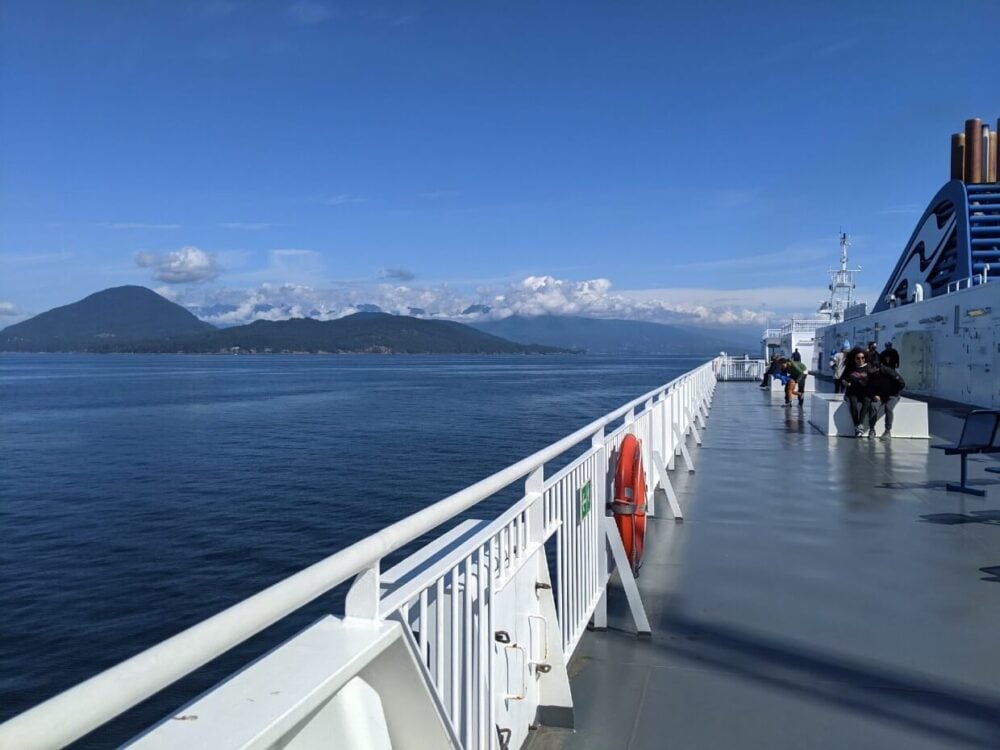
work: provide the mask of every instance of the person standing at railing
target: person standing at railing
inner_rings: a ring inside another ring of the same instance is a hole
[[[835,393],[839,394],[844,391],[844,386],[841,380],[844,374],[846,364],[849,350],[846,347],[832,355],[829,362],[833,375],[834,381]]]
[[[801,355],[798,349],[796,347],[791,355],[791,359],[796,362],[801,362]]]

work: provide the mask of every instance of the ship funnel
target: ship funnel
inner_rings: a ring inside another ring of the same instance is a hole
[[[964,133],[956,133],[951,136],[951,180],[964,180],[965,172],[965,137]]]
[[[997,152],[998,144],[998,131],[988,133],[988,157],[986,162],[987,182],[992,183],[997,182],[998,164],[998,156]]]
[[[982,121],[978,118],[965,120],[965,181],[969,184],[978,184],[983,181],[982,166]]]
[[[952,133],[951,141],[950,180],[963,180],[966,184],[997,183],[1000,179],[1000,118],[996,123],[996,129],[991,131],[990,124],[985,124],[979,117],[965,120],[964,132]]]

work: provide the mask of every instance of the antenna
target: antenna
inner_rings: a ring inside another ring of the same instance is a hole
[[[832,322],[841,322],[844,318],[844,312],[853,304],[853,291],[855,287],[855,276],[862,268],[849,268],[848,249],[851,245],[848,234],[841,229],[839,233],[839,239],[841,252],[839,269],[830,269],[828,272],[830,276],[830,297],[829,306]]]

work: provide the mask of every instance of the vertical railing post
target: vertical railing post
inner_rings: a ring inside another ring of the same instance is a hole
[[[527,532],[528,544],[541,543],[545,536],[544,521],[543,497],[544,485],[544,465],[541,465],[528,474],[525,480],[525,498],[532,498],[526,512]]]
[[[596,523],[593,528],[596,534],[597,566],[598,582],[601,588],[601,594],[592,617],[592,624],[595,629],[602,630],[607,629],[607,605],[608,555],[607,546],[604,542],[603,529],[601,523]],[[594,478],[592,513],[598,514],[598,518],[605,516],[608,467],[607,445],[603,426],[592,436],[591,444],[596,450],[596,463],[598,476]]]
[[[345,616],[373,620],[380,619],[379,607],[380,603],[380,562],[359,573],[347,593],[345,601]]]
[[[669,457],[667,466],[668,470],[674,470],[678,448],[676,442],[676,427],[678,418],[677,397],[678,391],[677,386],[672,386],[668,393],[669,416],[667,428],[669,447],[668,453]]]

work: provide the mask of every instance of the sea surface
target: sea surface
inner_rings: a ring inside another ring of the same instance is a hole
[[[405,516],[536,451],[628,401],[701,364],[699,358],[604,358],[593,356],[369,356],[0,355],[0,720],[6,719]],[[89,736],[78,747],[103,747],[123,741],[327,612],[341,613],[343,586]],[[517,486],[469,512],[487,518],[520,495]]]

